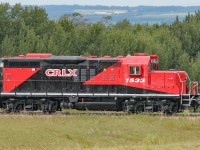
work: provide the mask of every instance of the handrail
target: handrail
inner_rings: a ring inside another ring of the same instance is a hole
[[[187,77],[189,80],[190,85],[192,81],[191,80],[187,72],[185,72],[187,76]],[[191,89],[189,84],[189,94],[191,94]]]
[[[182,81],[179,73],[177,72],[175,73],[178,75],[179,79],[182,84],[181,93],[181,105],[183,101],[183,95],[182,97],[183,93],[183,90],[184,86],[183,88],[183,83],[187,81]],[[189,98],[190,98],[190,97],[189,96]]]

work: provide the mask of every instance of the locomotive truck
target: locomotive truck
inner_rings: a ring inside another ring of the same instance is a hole
[[[137,53],[133,55],[112,57],[110,56],[99,57],[95,56],[57,56],[47,53],[27,53],[29,54],[12,57],[7,57],[1,58],[1,77],[0,108],[7,112],[31,111],[40,110],[51,113],[57,111],[67,108],[82,110],[98,110],[121,111],[125,111],[137,113],[140,112],[160,112],[169,113],[180,112],[186,107],[193,107],[195,111],[200,104],[200,100],[198,90],[198,82],[192,82],[185,71],[168,70],[166,71],[158,70],[158,55],[148,55],[144,53]]]

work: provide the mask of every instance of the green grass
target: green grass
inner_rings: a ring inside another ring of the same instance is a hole
[[[48,116],[15,115],[14,115],[4,115],[0,117],[0,149],[4,150],[6,149],[13,150],[18,149],[23,150],[42,149],[47,150],[80,149],[90,149],[94,150],[99,149],[123,150],[125,149],[129,150],[131,149],[136,150],[140,149],[149,150],[172,150],[180,150],[185,149],[196,150],[200,149],[200,119],[196,118],[188,118],[158,117],[153,117],[136,115],[124,116],[111,116],[89,115],[84,115],[62,116],[58,115]]]

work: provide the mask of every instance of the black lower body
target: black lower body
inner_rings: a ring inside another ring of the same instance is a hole
[[[78,91],[73,89],[67,92],[66,89],[56,90],[56,92],[45,90],[41,92],[24,92],[20,91],[20,92],[15,91],[11,93],[1,93],[0,107],[7,112],[18,112],[23,110],[30,111],[41,110],[44,112],[49,112],[49,113],[61,110],[64,108],[66,109],[89,110],[115,111],[125,111],[137,113],[142,112],[161,112],[172,113],[182,111],[182,103],[180,95],[161,93],[153,91],[142,89],[123,86],[87,86],[82,88],[86,90],[82,90]]]
[[[170,113],[177,112],[181,111],[180,99],[174,98],[155,97],[153,98],[141,97],[135,98],[127,96],[125,97],[107,97],[109,96],[103,97],[87,97],[87,94],[86,97],[68,96],[70,97],[54,97],[56,96],[50,97],[52,96],[44,97],[21,97],[9,98],[5,98],[1,99],[1,102],[0,107],[5,111],[9,113],[10,112],[31,111],[41,110],[44,112],[48,112],[50,113],[58,111],[64,109],[91,110],[112,111],[125,111],[137,113],[142,112],[165,112]]]

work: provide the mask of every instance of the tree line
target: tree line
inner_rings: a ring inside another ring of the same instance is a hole
[[[159,66],[160,70],[173,69],[178,69],[187,71],[192,80],[200,81],[200,11],[195,12],[195,14],[188,14],[181,22],[177,16],[177,19],[171,24],[157,24],[149,25],[148,23],[144,24],[132,24],[126,19],[114,24],[111,23],[111,16],[104,16],[101,21],[96,23],[87,23],[85,18],[80,13],[74,13],[70,15],[64,15],[58,20],[50,20],[47,13],[43,8],[35,6],[22,6],[18,4],[11,6],[7,3],[0,3],[0,56],[9,56],[22,55],[29,52],[40,53],[51,53],[55,55],[96,55],[100,56],[107,55],[115,56],[132,54],[136,52],[145,52],[149,54],[158,54],[160,59]]]

